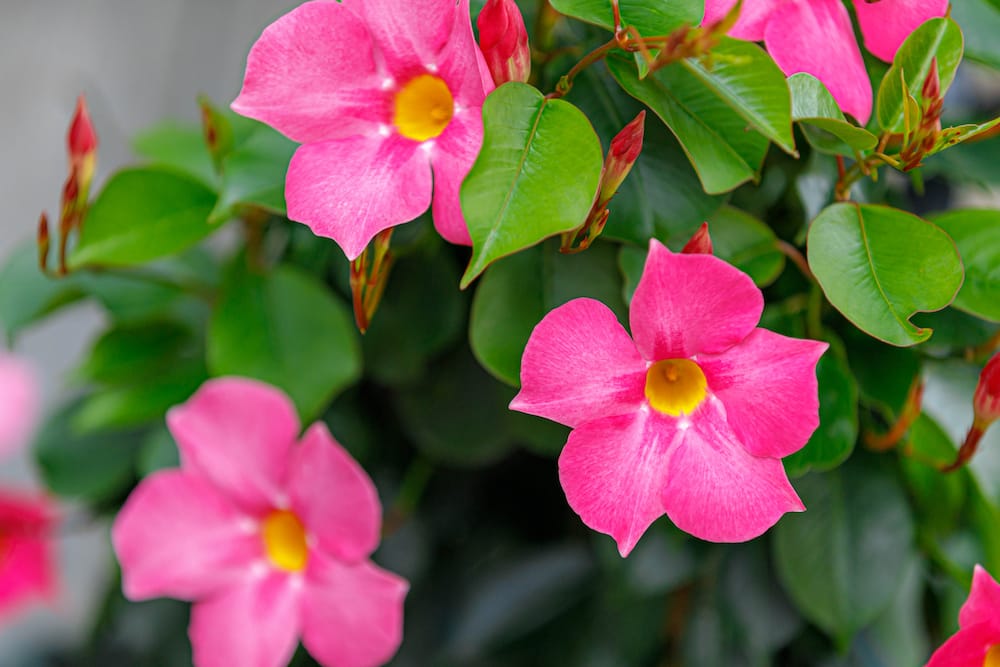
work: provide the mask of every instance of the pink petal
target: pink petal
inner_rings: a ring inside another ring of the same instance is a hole
[[[709,388],[725,406],[726,418],[735,436],[752,455],[780,458],[795,452],[805,444],[819,424],[818,409],[818,388],[815,368],[819,358],[828,347],[827,343],[786,337],[758,327],[743,341],[719,355],[699,355],[698,362],[707,378]]]
[[[810,0],[806,2],[786,2],[771,14],[765,32],[765,44],[769,53],[786,75],[807,72],[822,81],[844,112],[853,115],[863,126],[869,120],[872,104],[872,88],[854,34],[848,11],[839,0]]]
[[[227,586],[246,571],[254,560],[263,556],[263,546],[252,519],[241,512],[205,478],[177,470],[166,470],[155,473],[141,482],[128,499],[113,524],[112,541],[122,569],[123,589],[127,598],[135,600],[163,596],[189,600],[197,599]]]
[[[244,378],[231,377],[209,380],[185,403],[170,410],[167,416],[168,426],[179,446],[183,468],[188,472],[205,476],[236,504],[250,512],[265,512],[282,503],[290,451],[298,436],[299,422],[294,406],[283,392],[267,384]]]
[[[758,537],[775,523],[786,512],[803,511],[804,507],[788,480],[780,460],[773,458],[760,458],[750,455],[732,433],[716,400],[710,398],[695,413],[671,457],[662,500],[668,516],[679,528],[701,539],[717,542],[742,542]]]
[[[656,240],[651,240],[645,268],[634,294],[630,309],[630,325],[636,345],[644,358],[651,361],[675,358],[685,358],[700,353],[718,353],[739,342],[753,330],[763,310],[763,295],[747,275],[716,257],[707,255],[674,254]]]
[[[13,614],[20,608],[35,599],[51,600],[55,595],[57,586],[54,547],[52,532],[53,511],[47,499],[12,495],[5,492],[0,495],[0,618]]]
[[[371,240],[380,231],[414,219],[427,209],[431,201],[432,182],[429,158],[416,143],[397,135],[387,136],[359,136],[333,141],[305,145],[299,148],[292,158],[286,178],[286,198],[289,217],[310,227],[315,234],[336,240],[351,261],[360,255]]]
[[[477,116],[487,94],[494,89],[494,83],[488,67],[475,39],[472,27],[468,0],[461,0],[456,11],[456,17],[446,46],[441,53],[437,62],[437,73],[447,83],[457,105],[466,109],[473,109]]]
[[[0,353],[0,458],[7,456],[26,444],[36,423],[39,410],[39,390],[38,381],[33,370],[27,363],[16,357]]]
[[[189,634],[193,650],[193,663],[199,667],[285,667],[294,655],[301,626],[301,585],[294,584],[293,578],[283,573],[269,571],[261,575],[248,577],[233,586],[210,597],[197,601],[192,607]]]
[[[435,140],[431,155],[434,176],[433,217],[435,227],[442,237],[453,244],[471,245],[471,238],[462,212],[460,198],[460,187],[476,159],[482,144],[483,128],[480,107],[459,111],[439,138]]]
[[[307,2],[277,20],[266,29],[250,51],[242,91],[232,105],[234,111],[269,124],[297,142],[314,142],[377,132],[379,123],[386,123],[391,117],[391,99],[379,88],[384,77],[378,71],[373,54],[372,40],[365,22],[341,4],[334,2]]]
[[[559,459],[559,477],[569,504],[587,526],[615,538],[621,556],[627,556],[650,524],[665,513],[661,497],[667,479],[669,455],[681,435],[674,421],[646,409],[631,413],[609,417],[586,423],[572,431]]]
[[[760,41],[764,39],[765,26],[770,15],[776,8],[788,0],[744,0],[739,18],[736,23],[728,33],[730,37],[751,41]],[[723,19],[736,3],[736,0],[705,0],[705,15],[702,25],[706,26]]]
[[[320,557],[314,568],[311,564],[303,599],[303,643],[311,655],[322,664],[334,667],[374,667],[384,664],[395,654],[402,640],[403,626],[403,601],[408,589],[408,582],[379,568],[368,561],[347,565]]]
[[[950,0],[881,0],[875,3],[869,3],[862,0],[854,0],[854,5],[866,48],[877,57],[888,62],[892,61],[897,50],[911,33],[924,22],[932,18],[946,16]]]
[[[981,566],[976,565],[971,589],[969,597],[960,610],[959,621],[960,626],[964,628],[979,622],[990,621],[995,623],[1000,633],[1000,585]]]
[[[324,424],[318,422],[309,429],[293,457],[288,488],[291,500],[291,508],[302,521],[308,532],[317,539],[318,548],[342,561],[354,562],[368,557],[380,540],[381,508],[376,490],[371,480],[360,466],[331,435]]]
[[[979,622],[964,628],[952,636],[940,647],[932,655],[926,667],[982,667],[987,653],[992,646],[1000,644],[1000,632],[997,627],[987,622]]]
[[[634,413],[644,401],[646,365],[629,336],[608,307],[593,299],[579,297],[549,312],[532,332],[523,355],[521,367],[521,390],[511,403],[511,409],[543,417],[573,427],[607,416]]]

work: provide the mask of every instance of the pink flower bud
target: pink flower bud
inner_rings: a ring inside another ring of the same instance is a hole
[[[707,221],[703,223],[686,244],[680,252],[684,254],[713,254],[713,248],[711,239],[709,234]]]
[[[982,371],[974,395],[973,400],[975,415],[975,421],[984,427],[1000,418],[1000,352],[991,358]]]
[[[601,190],[598,201],[606,204],[614,195],[630,171],[641,151],[644,133],[644,125],[645,111],[643,110],[612,139],[609,151],[605,161]]]
[[[514,0],[487,0],[477,19],[477,25],[480,37],[480,47],[495,84],[499,86],[506,82],[515,81],[526,82],[530,73],[531,59],[527,33],[522,15]]]
[[[67,139],[71,162],[76,164],[92,156],[96,153],[98,142],[97,136],[91,121],[84,96],[82,95],[78,97],[76,108],[69,129]]]

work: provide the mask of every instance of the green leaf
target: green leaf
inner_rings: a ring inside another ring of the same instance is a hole
[[[359,378],[361,370],[358,336],[346,305],[334,297],[328,288],[310,275],[288,266],[279,267],[267,276],[247,272],[239,259],[228,278],[208,328],[207,355],[209,369],[213,375],[239,375],[258,379],[275,385],[288,393],[306,422],[315,417],[337,394]]]
[[[599,184],[603,160],[600,143],[585,114],[565,100],[549,100],[533,87],[514,82],[503,85],[488,96],[483,107],[484,137],[482,150],[461,188],[462,207],[473,243],[472,258],[460,284],[463,289],[493,261],[533,245],[550,236],[576,228],[585,221]]]
[[[620,0],[620,9],[623,26],[634,26],[642,36],[666,35],[685,25],[696,25],[701,22],[704,8],[702,0],[671,0],[671,2],[651,2],[647,0]],[[559,12],[610,30],[614,29],[612,8],[609,0],[552,0],[551,4]]]
[[[809,264],[828,299],[854,325],[876,338],[897,346],[908,346],[928,340],[932,332],[915,326],[908,320],[914,313],[940,310],[951,303],[962,284],[963,272],[961,260],[951,239],[937,226],[905,212],[887,207],[842,203],[827,207],[813,222],[808,235]]]
[[[138,155],[146,159],[150,166],[168,167],[194,178],[207,187],[215,189],[218,184],[218,178],[204,140],[202,130],[198,125],[173,121],[165,121],[137,135],[132,142],[133,148]]]
[[[749,180],[756,180],[770,139],[791,154],[795,154],[791,123],[791,99],[785,77],[765,52],[753,43],[724,39],[714,50],[711,68],[697,59],[686,59],[660,69],[640,81],[634,64],[630,59],[615,55],[608,58],[608,65],[613,75],[626,92],[649,106],[677,137],[697,172],[703,187],[709,193],[726,192]]]
[[[177,354],[191,338],[191,332],[185,327],[172,321],[151,321],[143,324],[119,326],[111,329],[103,334],[92,347],[84,362],[76,371],[76,375],[82,379],[107,384],[128,384],[136,381],[147,382],[175,363]]]
[[[615,250],[611,244],[597,243],[585,252],[569,255],[559,254],[554,242],[509,257],[491,267],[484,276],[473,299],[470,324],[470,343],[477,360],[494,376],[513,386],[519,386],[521,356],[533,328],[552,309],[574,298],[586,296],[598,299],[611,307],[623,322],[626,310],[622,302]]]
[[[901,458],[901,467],[920,516],[920,527],[943,534],[949,533],[956,525],[966,497],[967,473],[942,474],[939,468],[954,461],[957,449],[947,434],[936,421],[926,413],[921,413],[911,426],[907,445]]]
[[[93,204],[85,220],[79,243],[68,260],[72,268],[79,268],[88,264],[109,265],[129,265],[137,264],[185,250],[216,230],[207,220],[216,200],[215,192],[190,177],[159,168],[125,169],[114,175]]]
[[[839,646],[846,647],[855,633],[872,621],[889,605],[902,583],[899,563],[912,549],[914,527],[905,495],[893,475],[870,460],[863,463],[849,464],[828,473],[811,474],[797,481],[796,487],[807,509],[805,513],[786,516],[775,528],[773,545],[778,577],[803,615],[836,640]]]
[[[223,176],[219,198],[209,218],[211,225],[221,222],[233,216],[240,205],[254,206],[279,215],[285,215],[285,177],[290,160],[297,147],[295,143],[266,125],[255,123],[255,127],[249,136],[224,158],[222,165]]]
[[[1000,322],[1000,212],[993,210],[970,210],[952,211],[936,216],[931,220],[951,236],[958,247],[965,269],[965,280],[952,305],[956,308],[994,322]]]
[[[165,425],[161,425],[150,432],[144,439],[136,463],[137,471],[142,478],[158,470],[169,468],[180,468],[180,457],[178,447]]]
[[[942,130],[934,146],[927,154],[932,155],[974,138],[978,136],[982,135],[1000,125],[1000,118],[996,118],[983,124],[966,124],[958,126],[946,128]]]
[[[15,249],[0,271],[0,322],[9,341],[13,341],[16,335],[45,316],[84,297],[85,293],[74,275],[62,279],[49,277],[41,272],[38,263],[38,254],[34,243],[29,243]]]
[[[892,65],[880,84],[876,104],[876,109],[879,125],[883,130],[897,133],[903,131],[904,108],[907,92],[920,101],[922,88],[930,70],[932,61],[936,58],[942,96],[948,90],[963,55],[963,35],[957,23],[947,17],[928,20],[913,32],[898,50]],[[905,91],[901,81],[905,81]]]
[[[804,135],[812,146],[825,153],[844,155],[852,157],[859,151],[867,151],[875,148],[879,139],[870,132],[847,121],[836,102],[823,83],[808,73],[798,73],[788,78],[792,101],[792,119],[801,124]]]
[[[965,54],[968,59],[987,65],[995,69],[1000,69],[1000,44],[995,36],[1000,33],[1000,7],[992,0],[965,0],[961,2],[951,3],[950,16],[961,26],[965,42]]]

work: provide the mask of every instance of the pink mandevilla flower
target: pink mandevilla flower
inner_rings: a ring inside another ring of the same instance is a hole
[[[25,496],[2,491],[0,495],[0,617],[9,616],[34,599],[50,600],[54,597],[56,589],[56,579],[50,534],[54,518],[54,511],[49,501],[42,497]]]
[[[359,256],[377,232],[416,218],[433,202],[433,220],[440,234],[452,243],[472,244],[460,207],[459,189],[482,144],[481,105],[493,82],[473,37],[468,0],[344,0],[340,2],[315,1],[302,4],[267,28],[249,53],[243,89],[231,106],[238,113],[263,121],[301,144],[287,171],[285,193],[289,218],[307,224],[316,234],[334,239],[351,260]]]
[[[824,83],[843,111],[852,115],[862,124],[868,124],[872,105],[872,88],[855,38],[849,13],[841,0],[744,0],[739,19],[729,33],[731,37],[764,42],[768,51],[786,75],[802,72],[810,73]],[[875,56],[888,62],[912,31],[928,19],[945,16],[949,0],[881,0],[877,2],[852,0],[866,47]],[[704,24],[710,24],[724,17],[736,5],[736,0],[706,0]]]
[[[38,383],[33,370],[27,363],[16,357],[0,352],[0,458],[10,454],[26,443],[36,422],[39,408]]]
[[[402,604],[409,584],[375,566],[368,558],[380,540],[381,509],[372,481],[320,422],[310,427],[297,445],[299,424],[294,407],[282,392],[265,384],[240,378],[223,378],[206,382],[188,402],[169,411],[166,422],[180,449],[181,468],[156,472],[141,482],[126,502],[114,524],[112,538],[122,568],[124,593],[133,600],[164,596],[194,601],[189,631],[197,667],[277,667],[290,661],[300,637],[307,650],[322,664],[331,667],[369,667],[383,664],[396,652],[402,638]]]
[[[939,648],[932,656],[926,667],[1000,667],[1000,585],[981,567],[977,565],[975,569],[971,591],[967,600],[960,610],[959,619],[960,629]]]
[[[763,309],[763,295],[747,275],[712,255],[675,254],[653,239],[644,271],[633,296],[629,315],[632,338],[603,303],[582,297],[552,310],[535,328],[524,351],[521,370],[522,388],[510,407],[573,427],[559,460],[559,476],[569,503],[587,525],[614,538],[622,555],[627,555],[650,524],[665,513],[681,529],[703,539],[724,542],[746,541],[762,534],[786,512],[805,509],[786,477],[780,458],[801,448],[818,425],[818,396],[815,366],[827,343],[788,338],[756,326]]]

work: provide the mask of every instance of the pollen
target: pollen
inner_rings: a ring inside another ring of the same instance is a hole
[[[1000,644],[992,646],[986,655],[983,665],[983,667],[1000,667]]]
[[[688,359],[667,359],[655,363],[649,367],[646,378],[645,395],[651,407],[662,413],[675,417],[692,413],[699,406],[706,396],[707,381],[703,372],[696,362]]]
[[[395,96],[395,108],[393,122],[398,132],[403,136],[413,140],[422,142],[439,136],[449,124],[454,114],[455,107],[453,97],[447,85],[441,78],[428,74],[421,74],[412,79],[403,86]]]
[[[268,515],[262,523],[262,537],[266,553],[272,564],[279,569],[289,572],[300,572],[305,568],[308,558],[308,550],[305,530],[301,522],[293,512],[286,510],[275,510]]]

